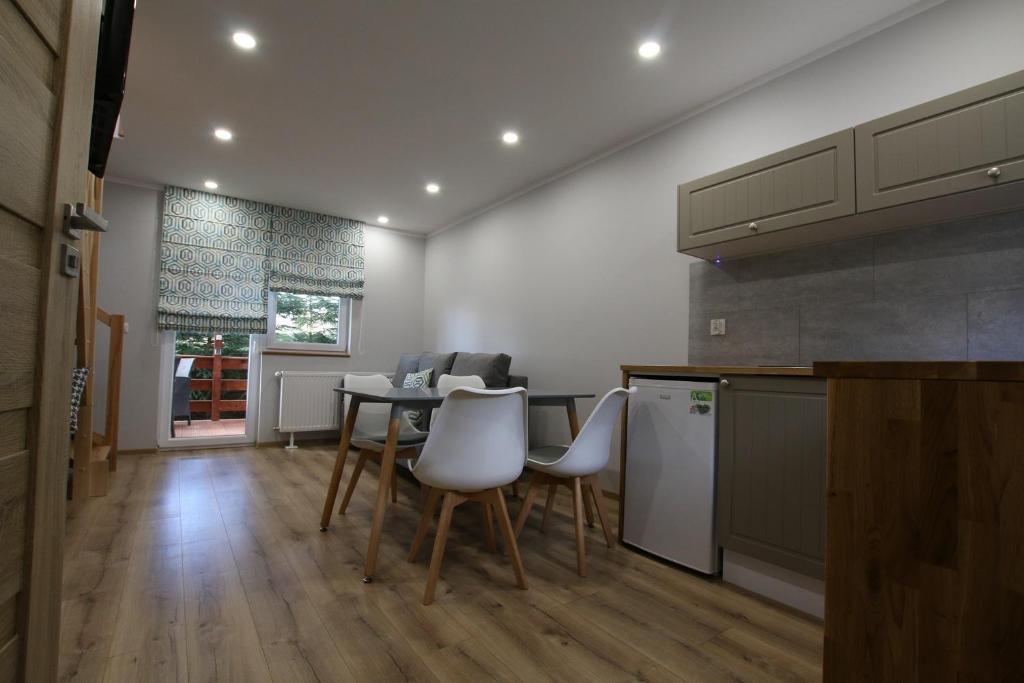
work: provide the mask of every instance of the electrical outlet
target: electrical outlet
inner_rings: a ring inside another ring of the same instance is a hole
[[[723,317],[722,319],[711,319],[710,324],[710,336],[724,336],[726,333],[726,321]]]

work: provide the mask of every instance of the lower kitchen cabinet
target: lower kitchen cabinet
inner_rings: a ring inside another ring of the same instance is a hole
[[[723,377],[719,393],[719,415],[718,534],[720,543],[724,548],[818,579],[824,577],[826,462],[826,381],[813,378],[753,377]]]

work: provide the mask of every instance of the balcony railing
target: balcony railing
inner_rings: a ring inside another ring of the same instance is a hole
[[[194,392],[209,392],[210,399],[191,399],[189,407],[192,415],[205,414],[211,422],[221,420],[221,413],[246,413],[247,399],[228,399],[222,398],[224,392],[247,392],[248,381],[247,376],[249,359],[245,357],[222,356],[220,352],[222,341],[218,338],[215,342],[215,354],[210,356],[188,355],[176,355],[175,363],[181,358],[194,358],[192,369],[193,374],[201,370],[209,370],[211,374],[210,378],[190,377],[190,389]],[[245,371],[247,378],[224,378],[224,371]]]

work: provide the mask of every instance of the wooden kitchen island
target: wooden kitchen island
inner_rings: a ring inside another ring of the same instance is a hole
[[[826,583],[824,674],[825,681],[1024,681],[1024,363],[978,362],[918,363],[839,362],[814,364],[814,375],[827,379],[828,429]]]

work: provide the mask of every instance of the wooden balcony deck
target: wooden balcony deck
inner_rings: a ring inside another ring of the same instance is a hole
[[[217,421],[207,420],[193,420],[190,426],[185,419],[175,420],[175,438],[200,438],[236,436],[245,434],[246,419],[222,419]]]
[[[190,376],[190,391],[203,393],[200,398],[192,398],[189,403],[189,411],[194,418],[197,414],[204,415],[212,422],[220,422],[222,413],[242,413],[224,421],[232,421],[238,417],[244,417],[247,407],[246,397],[238,398],[236,393],[246,393],[248,386],[248,357],[222,356],[223,342],[219,335],[214,340],[214,354],[205,356],[193,355],[175,355],[175,368],[180,360],[187,358],[193,359],[192,372],[210,376]],[[245,373],[244,377],[224,377],[225,371],[232,371],[232,374]],[[175,436],[186,436],[190,434],[178,433],[179,421],[175,420]],[[235,392],[237,396],[230,398],[223,398],[223,392]],[[192,419],[193,425],[198,421]]]

